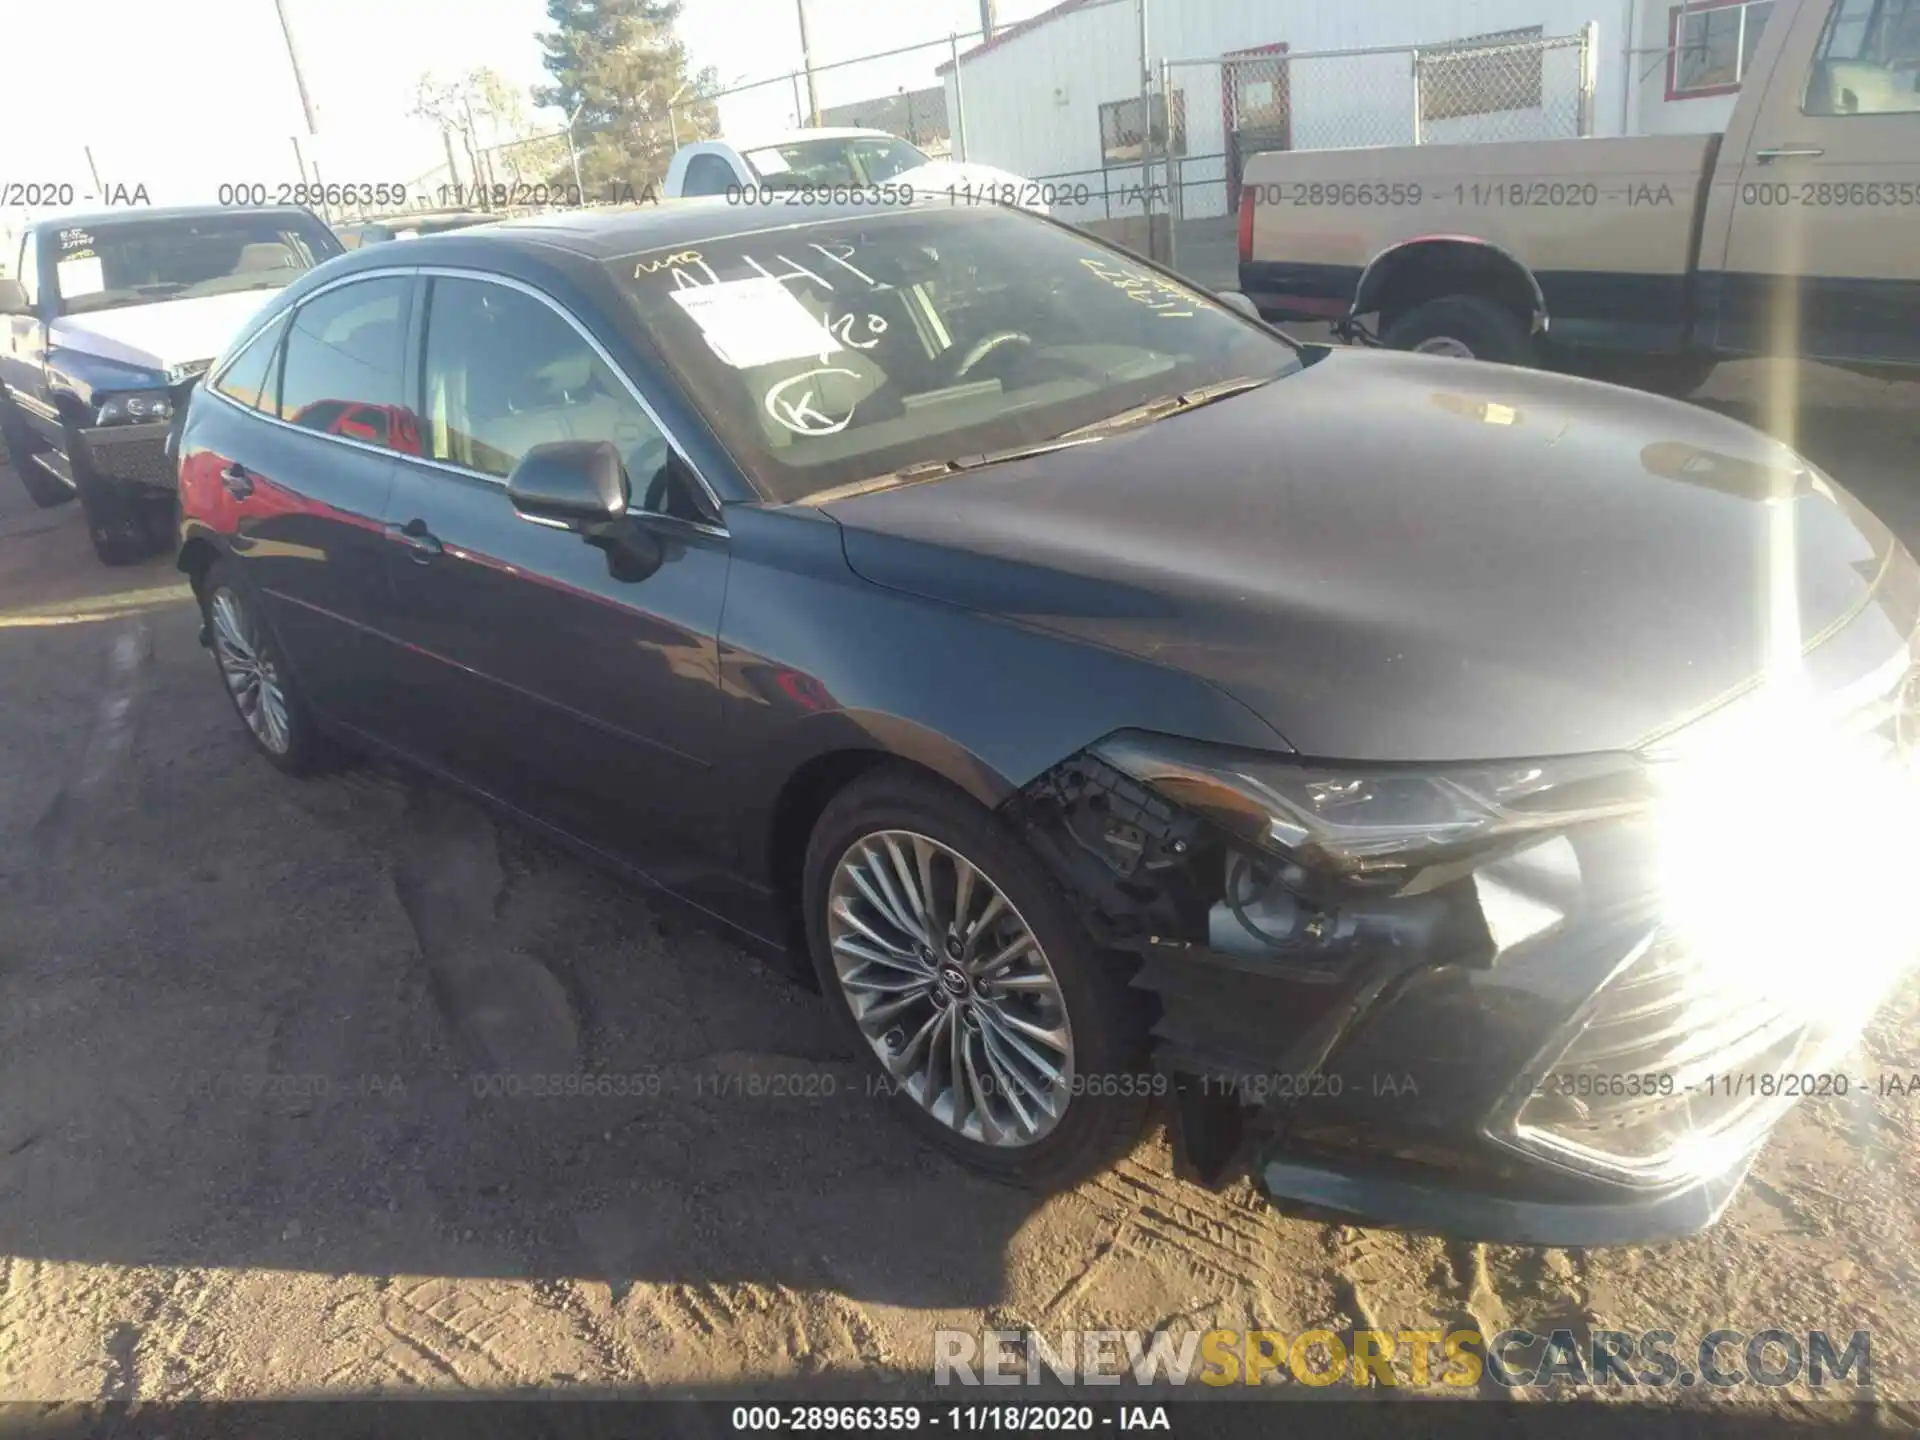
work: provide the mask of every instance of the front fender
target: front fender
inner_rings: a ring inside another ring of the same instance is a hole
[[[991,809],[1069,756],[1118,729],[1133,728],[1276,752],[1288,750],[1286,741],[1244,704],[1196,677],[1145,660],[952,605],[882,588],[853,574],[846,566],[836,523],[821,515],[748,510],[730,511],[735,545],[720,657],[726,711],[728,792],[748,873],[759,881],[778,800],[788,779],[822,756],[841,750],[899,757],[938,773]],[[771,544],[783,552],[777,565],[759,558]]]

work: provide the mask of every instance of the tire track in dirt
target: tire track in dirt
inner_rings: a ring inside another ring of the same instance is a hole
[[[1091,1189],[1120,1202],[1126,1208],[1112,1235],[1111,1245],[1149,1255],[1163,1254],[1192,1269],[1196,1275],[1239,1289],[1251,1280],[1259,1285],[1279,1281],[1268,1256],[1277,1236],[1241,1210],[1224,1194],[1194,1187],[1144,1165],[1131,1156],[1091,1182]]]
[[[433,1379],[406,1368],[405,1358],[411,1355],[436,1375],[464,1389],[502,1389],[531,1379],[511,1357],[498,1351],[492,1342],[503,1333],[510,1342],[521,1338],[528,1312],[539,1309],[534,1288],[526,1282],[458,1282],[437,1277],[390,1285],[380,1299],[380,1324],[402,1349],[397,1354],[391,1345],[375,1359],[422,1385],[432,1385]]]
[[[576,1280],[565,1278],[535,1280],[531,1288],[535,1299],[562,1317],[600,1363],[606,1376],[618,1379],[620,1383],[634,1385],[646,1383],[647,1372],[639,1352],[623,1340],[614,1326],[595,1313],[585,1288]]]

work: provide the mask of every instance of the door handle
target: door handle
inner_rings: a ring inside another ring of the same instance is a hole
[[[1755,154],[1755,158],[1762,163],[1768,163],[1781,158],[1812,158],[1824,156],[1824,149],[1815,147],[1784,147],[1759,150]]]
[[[425,563],[443,552],[444,547],[437,537],[433,536],[422,519],[414,518],[402,524],[389,524],[384,528],[388,537],[408,547],[416,562]]]
[[[253,493],[253,481],[244,467],[236,462],[228,465],[219,472],[223,486],[235,499],[245,499]]]

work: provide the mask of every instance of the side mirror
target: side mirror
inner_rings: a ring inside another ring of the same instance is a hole
[[[1243,293],[1238,291],[1215,292],[1214,298],[1221,304],[1254,321],[1262,321],[1262,317],[1253,301]]]
[[[30,313],[30,308],[24,288],[16,278],[0,279],[0,315],[22,315]]]
[[[618,581],[641,581],[659,569],[666,555],[659,537],[629,517],[630,489],[626,468],[616,445],[603,441],[554,441],[535,446],[524,455],[507,478],[507,495],[517,514],[531,522],[573,531],[605,554],[609,574]]]
[[[585,533],[591,526],[609,524],[625,517],[630,499],[627,473],[618,449],[609,441],[553,441],[532,447],[507,477],[507,494],[517,513],[528,519]]]

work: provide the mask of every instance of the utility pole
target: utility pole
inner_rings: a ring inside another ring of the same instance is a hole
[[[470,99],[463,85],[461,99],[466,122],[467,144],[477,183],[490,190],[494,183],[491,167],[486,161],[486,153],[478,135]],[[491,209],[490,195],[485,208]]]
[[[979,0],[980,23],[983,43],[992,40],[996,27],[996,0]]]
[[[808,122],[813,127],[820,126],[820,113],[813,64],[807,30],[805,0],[796,0],[801,45],[807,85],[807,99],[810,118]]]
[[[309,134],[314,136],[318,133],[316,113],[303,73],[293,32],[287,12],[285,0],[274,0],[288,55],[304,114]]]
[[[1148,0],[1136,0],[1137,10],[1140,68],[1141,138],[1141,191],[1146,233],[1143,243],[1145,254],[1157,257],[1153,239],[1152,171],[1152,71],[1149,52]]]
[[[582,99],[569,116],[567,123],[567,137],[577,205],[586,204],[582,182],[578,151],[575,139],[575,126],[588,101]],[[451,164],[451,151],[449,147],[449,161]]]

